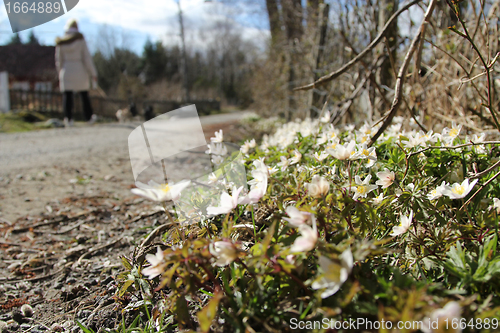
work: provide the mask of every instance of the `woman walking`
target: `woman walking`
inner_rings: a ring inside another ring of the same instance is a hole
[[[73,93],[76,92],[80,93],[85,117],[89,123],[95,122],[96,117],[93,113],[88,93],[90,86],[90,77],[92,80],[92,84],[97,87],[97,73],[83,35],[78,30],[78,26],[76,20],[69,20],[66,26],[64,36],[56,38],[56,55],[55,53],[56,66],[59,76],[60,91],[63,92],[63,108],[65,116],[64,121],[66,127],[73,125],[73,118],[72,114],[73,104]]]

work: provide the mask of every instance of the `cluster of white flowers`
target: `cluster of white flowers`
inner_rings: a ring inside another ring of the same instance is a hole
[[[440,186],[430,192],[427,196],[429,200],[434,200],[439,198],[444,195],[452,199],[460,199],[466,197],[469,193],[474,187],[478,180],[478,179],[473,180],[469,185],[469,179],[465,179],[462,183],[455,183],[451,185],[443,181]]]
[[[318,120],[311,120],[310,118],[306,118],[304,121],[298,120],[294,122],[290,122],[285,124],[278,129],[274,135],[270,136],[265,135],[261,147],[262,150],[266,151],[269,146],[273,146],[281,148],[285,148],[298,141],[297,133],[300,133],[302,137],[306,137],[314,133],[317,133],[319,122]]]
[[[224,156],[226,156],[228,152],[226,147],[223,142],[223,131],[221,130],[217,132],[215,132],[215,137],[210,138],[211,142],[207,145],[208,149],[205,154],[211,154],[211,161],[216,165],[220,165],[224,160]]]
[[[207,206],[207,216],[213,216],[230,213],[240,205],[250,205],[258,203],[260,199],[266,195],[270,176],[280,170],[284,172],[293,168],[299,172],[308,171],[312,178],[310,182],[304,184],[306,195],[324,201],[330,191],[332,179],[349,179],[349,183],[341,186],[356,200],[367,197],[372,191],[388,188],[396,182],[396,196],[405,189],[418,191],[418,186],[411,184],[402,185],[397,182],[395,172],[386,168],[375,173],[378,179],[373,185],[372,175],[368,173],[363,179],[357,174],[343,170],[339,167],[339,177],[335,176],[337,169],[330,166],[326,170],[320,166],[303,163],[307,158],[313,158],[324,166],[330,158],[342,161],[348,168],[353,165],[367,169],[371,168],[378,162],[375,147],[369,147],[368,142],[380,125],[363,124],[359,130],[355,130],[353,125],[343,128],[346,132],[341,136],[341,130],[329,124],[330,115],[327,111],[320,120],[307,119],[288,123],[278,128],[274,135],[264,137],[260,150],[267,151],[272,146],[287,153],[280,155],[280,161],[271,166],[266,165],[263,158],[253,161],[249,191],[241,187],[233,186],[231,190],[222,192],[217,206]],[[325,298],[335,294],[348,278],[354,264],[353,256],[349,248],[336,258],[332,259],[323,255],[319,256],[320,274],[310,287],[321,291],[321,297]],[[288,217],[283,217],[290,227],[297,228],[298,234],[290,248],[292,258],[315,249],[319,240],[315,213],[302,211],[299,204],[295,202],[284,209]],[[451,128],[444,128],[441,134],[414,130],[406,132],[402,130],[403,118],[395,117],[394,122],[382,136],[386,138],[398,138],[405,148],[425,147],[440,141],[441,145],[451,146],[461,131],[462,125],[452,124]],[[148,186],[141,184],[141,189],[134,189],[133,192],[156,201],[176,200],[183,189],[189,185],[189,181],[176,184],[161,185],[155,184]],[[426,196],[430,201],[445,196],[455,200],[466,197],[477,183],[477,179],[470,182],[466,179],[461,182],[450,184],[444,181]],[[212,241],[209,249],[217,266],[225,266],[237,259],[240,251],[231,240]],[[222,129],[212,138],[207,151],[212,157],[212,163],[219,165],[228,151],[223,143]],[[410,230],[414,217],[414,212],[410,210],[409,215],[400,215],[400,224],[393,227],[390,235],[394,237],[406,234]],[[163,253],[159,248],[156,256],[149,255],[145,258],[152,264],[143,271],[152,278],[161,274]],[[289,146],[299,143],[299,138],[311,136],[315,137],[314,152],[301,152],[296,148],[290,152]],[[254,139],[245,142],[240,151],[246,155],[257,145]],[[380,205],[385,198],[382,190],[372,200],[373,204]],[[500,200],[495,198],[491,208],[500,214]],[[476,143],[484,142],[485,136],[475,135],[469,141]],[[209,178],[209,184],[222,183],[213,173]],[[464,175],[456,174],[456,178],[462,180]],[[439,317],[440,313],[432,314]],[[478,151],[483,151],[480,145]]]

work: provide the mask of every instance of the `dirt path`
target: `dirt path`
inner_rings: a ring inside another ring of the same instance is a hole
[[[59,200],[69,196],[82,195],[92,196],[103,191],[121,198],[130,196],[129,188],[134,183],[127,145],[130,132],[140,124],[132,123],[122,124],[112,123],[89,126],[81,124],[69,129],[55,129],[22,133],[0,134],[0,218],[13,221],[22,216],[51,211],[51,203],[57,204]],[[226,126],[242,118],[247,112],[234,113],[208,116],[200,118],[206,137],[212,136],[218,125]]]
[[[81,332],[76,320],[97,332],[105,327],[112,328],[120,323],[121,313],[116,301],[117,284],[116,277],[124,269],[120,258],[124,256],[131,258],[146,235],[167,221],[165,215],[154,203],[132,195],[130,189],[134,183],[128,151],[128,135],[138,124],[120,124],[81,125],[70,129],[58,129],[16,134],[0,134],[0,332]],[[207,139],[222,127],[227,141],[234,142],[239,138],[230,135],[239,132],[237,123],[246,113],[209,116],[201,118],[202,128]],[[29,304],[35,310],[32,317],[21,314],[22,304]],[[135,317],[133,309],[124,316],[128,325]],[[186,168],[183,161],[177,168]],[[178,140],[190,140],[179,135]],[[148,251],[156,251],[153,245]],[[6,331],[1,325],[7,325]]]

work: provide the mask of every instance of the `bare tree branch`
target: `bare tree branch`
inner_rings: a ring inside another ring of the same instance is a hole
[[[416,4],[422,0],[413,0],[394,13],[391,17],[386,23],[382,30],[374,40],[360,53],[354,58],[342,67],[336,71],[326,75],[320,78],[314,82],[310,84],[295,88],[294,91],[305,90],[310,90],[318,85],[326,83],[336,78],[347,71],[353,66],[377,45],[383,38],[386,32],[391,26],[392,23],[396,20],[399,15],[408,9],[412,6]]]
[[[390,124],[397,111],[402,100],[402,90],[405,76],[410,62],[412,58],[413,54],[419,45],[420,39],[422,39],[424,35],[426,26],[429,21],[436,4],[437,0],[431,0],[428,7],[423,20],[420,26],[419,31],[412,41],[409,49],[406,55],[403,63],[399,71],[396,83],[395,89],[395,93],[392,105],[387,117],[384,121],[382,125],[375,135],[372,137],[369,145],[371,146],[380,136]]]

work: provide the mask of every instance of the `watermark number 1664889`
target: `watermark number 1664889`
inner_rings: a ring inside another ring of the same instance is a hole
[[[45,2],[41,1],[37,3],[35,2],[31,3],[31,5],[27,2],[12,2],[6,1],[5,4],[8,15],[12,12],[17,14],[19,13],[23,13],[25,14],[29,12],[34,13],[49,13],[47,14],[54,13],[58,13],[62,10],[61,5],[58,1],[53,3],[49,1]]]
[[[63,15],[75,7],[79,0],[4,0],[5,7],[11,26],[12,30],[14,33],[35,27],[36,26],[43,24]]]

